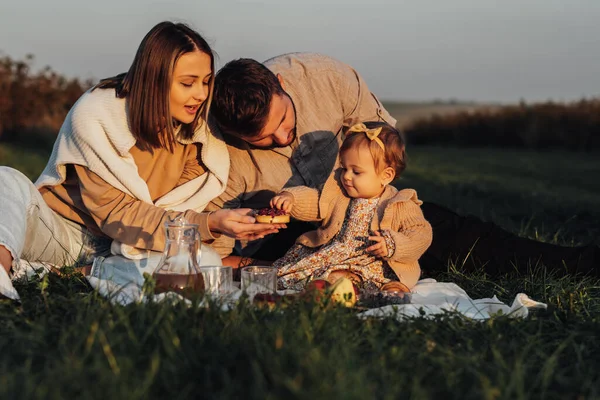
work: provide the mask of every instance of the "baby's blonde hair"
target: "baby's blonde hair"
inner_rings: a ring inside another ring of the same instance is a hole
[[[378,122],[372,121],[363,123],[369,129],[375,129],[381,127],[381,131],[377,137],[383,143],[385,150],[374,140],[369,139],[364,132],[349,132],[342,144],[339,151],[340,155],[352,148],[358,149],[362,146],[368,146],[376,168],[377,172],[381,172],[388,167],[394,168],[396,178],[405,170],[407,161],[404,138],[400,131],[385,122]]]

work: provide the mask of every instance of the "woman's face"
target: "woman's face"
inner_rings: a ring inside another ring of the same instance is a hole
[[[193,122],[200,107],[209,96],[209,83],[212,76],[211,61],[211,57],[207,54],[200,51],[194,51],[180,56],[175,65],[170,93],[170,109],[171,117],[181,123],[188,124]]]

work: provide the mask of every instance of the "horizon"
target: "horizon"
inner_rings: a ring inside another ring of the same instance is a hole
[[[579,0],[566,4],[559,0],[531,0],[526,3],[510,0],[500,4],[470,0],[457,0],[451,4],[427,2],[416,4],[406,1],[375,0],[367,5],[362,1],[331,0],[324,2],[307,0],[302,3],[272,0],[225,0],[204,5],[194,1],[158,2],[148,5],[139,0],[126,3],[106,0],[101,4],[82,4],[72,0],[57,0],[51,4],[26,1],[0,5],[0,54],[21,61],[28,53],[34,56],[33,70],[40,70],[47,66],[65,77],[98,80],[127,70],[142,38],[152,26],[164,19],[187,23],[205,37],[218,55],[216,69],[234,58],[249,57],[261,61],[279,54],[297,51],[311,51],[327,54],[351,65],[361,74],[371,89],[382,101],[418,103],[442,102],[512,104],[522,101],[532,103],[549,101],[568,102],[599,97],[600,91],[596,84],[600,63],[600,56],[597,51],[600,37],[600,1]]]

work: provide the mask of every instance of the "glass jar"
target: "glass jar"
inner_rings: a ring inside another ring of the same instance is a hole
[[[187,298],[191,298],[204,291],[204,281],[201,274],[198,262],[200,247],[200,242],[198,230],[198,225],[185,222],[181,220],[165,222],[166,236],[165,250],[162,257],[158,265],[154,271],[153,276],[156,284],[154,293],[175,292]]]

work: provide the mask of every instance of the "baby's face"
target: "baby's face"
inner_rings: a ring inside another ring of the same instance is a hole
[[[385,180],[381,173],[378,173],[373,159],[367,146],[359,146],[347,150],[341,154],[340,159],[342,169],[341,182],[349,197],[356,198],[372,198],[380,196],[385,187]]]

